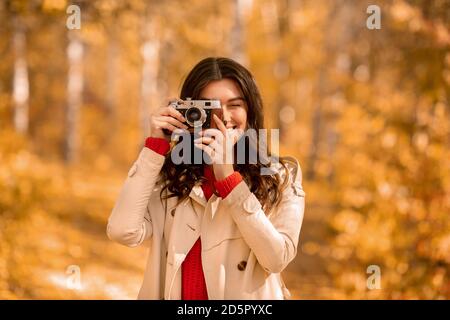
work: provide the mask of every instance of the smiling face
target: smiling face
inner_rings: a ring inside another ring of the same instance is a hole
[[[247,127],[247,114],[248,108],[243,95],[239,87],[236,82],[225,77],[224,79],[211,81],[200,91],[200,99],[214,100],[212,99],[220,100],[223,113],[223,119],[227,129],[240,129],[245,130]]]

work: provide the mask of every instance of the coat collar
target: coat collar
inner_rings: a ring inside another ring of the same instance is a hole
[[[206,207],[207,201],[201,186],[197,185],[193,187],[189,195],[189,197],[201,204],[202,206]]]
[[[218,208],[220,198],[215,195],[217,194],[212,194],[208,202],[208,200],[207,200],[201,187],[202,186],[194,186],[191,191],[189,195],[190,199],[191,198],[206,208],[209,202],[211,205],[210,210],[205,211],[210,213],[210,219],[212,220]]]

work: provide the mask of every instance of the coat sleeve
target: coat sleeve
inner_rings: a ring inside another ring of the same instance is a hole
[[[144,146],[137,159],[132,166],[122,187],[113,209],[109,217],[106,232],[109,239],[130,247],[136,247],[152,235],[152,223],[148,209],[148,203],[154,188],[164,161],[164,156]]]
[[[305,194],[302,188],[301,175],[301,170],[297,162],[296,176],[290,177],[288,188],[284,190],[281,201],[275,209],[273,214],[268,217],[262,209],[260,202],[250,190],[245,181],[241,181],[222,202],[232,216],[245,241],[255,255],[259,263],[267,272],[274,273],[279,273],[293,260],[297,253],[297,247],[304,213],[305,199]]]

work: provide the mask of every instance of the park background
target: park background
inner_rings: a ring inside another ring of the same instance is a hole
[[[127,1],[5,0],[0,5],[0,299],[135,299],[142,279],[146,258],[146,247],[127,248],[106,239],[106,222],[122,184],[148,133],[148,116],[166,97],[177,96],[183,79],[196,62],[207,56],[227,56],[238,60],[252,71],[263,95],[267,128],[281,129],[280,154],[296,156],[302,165],[306,207],[297,258],[282,274],[294,299],[450,299],[450,0],[398,0],[354,1],[297,0],[159,1],[139,0]],[[72,29],[75,10],[71,5],[80,7],[80,29]],[[370,17],[379,8],[381,28],[374,28]],[[379,283],[370,281],[373,271],[380,272]]]

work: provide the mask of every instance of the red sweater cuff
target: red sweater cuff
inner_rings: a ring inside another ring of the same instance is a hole
[[[162,138],[148,137],[145,142],[145,146],[150,149],[162,155],[164,155],[169,151],[170,147],[170,145],[168,141]]]
[[[242,181],[242,177],[240,173],[236,171],[234,173],[225,178],[225,179],[214,182],[214,185],[217,191],[222,198],[224,198]]]

